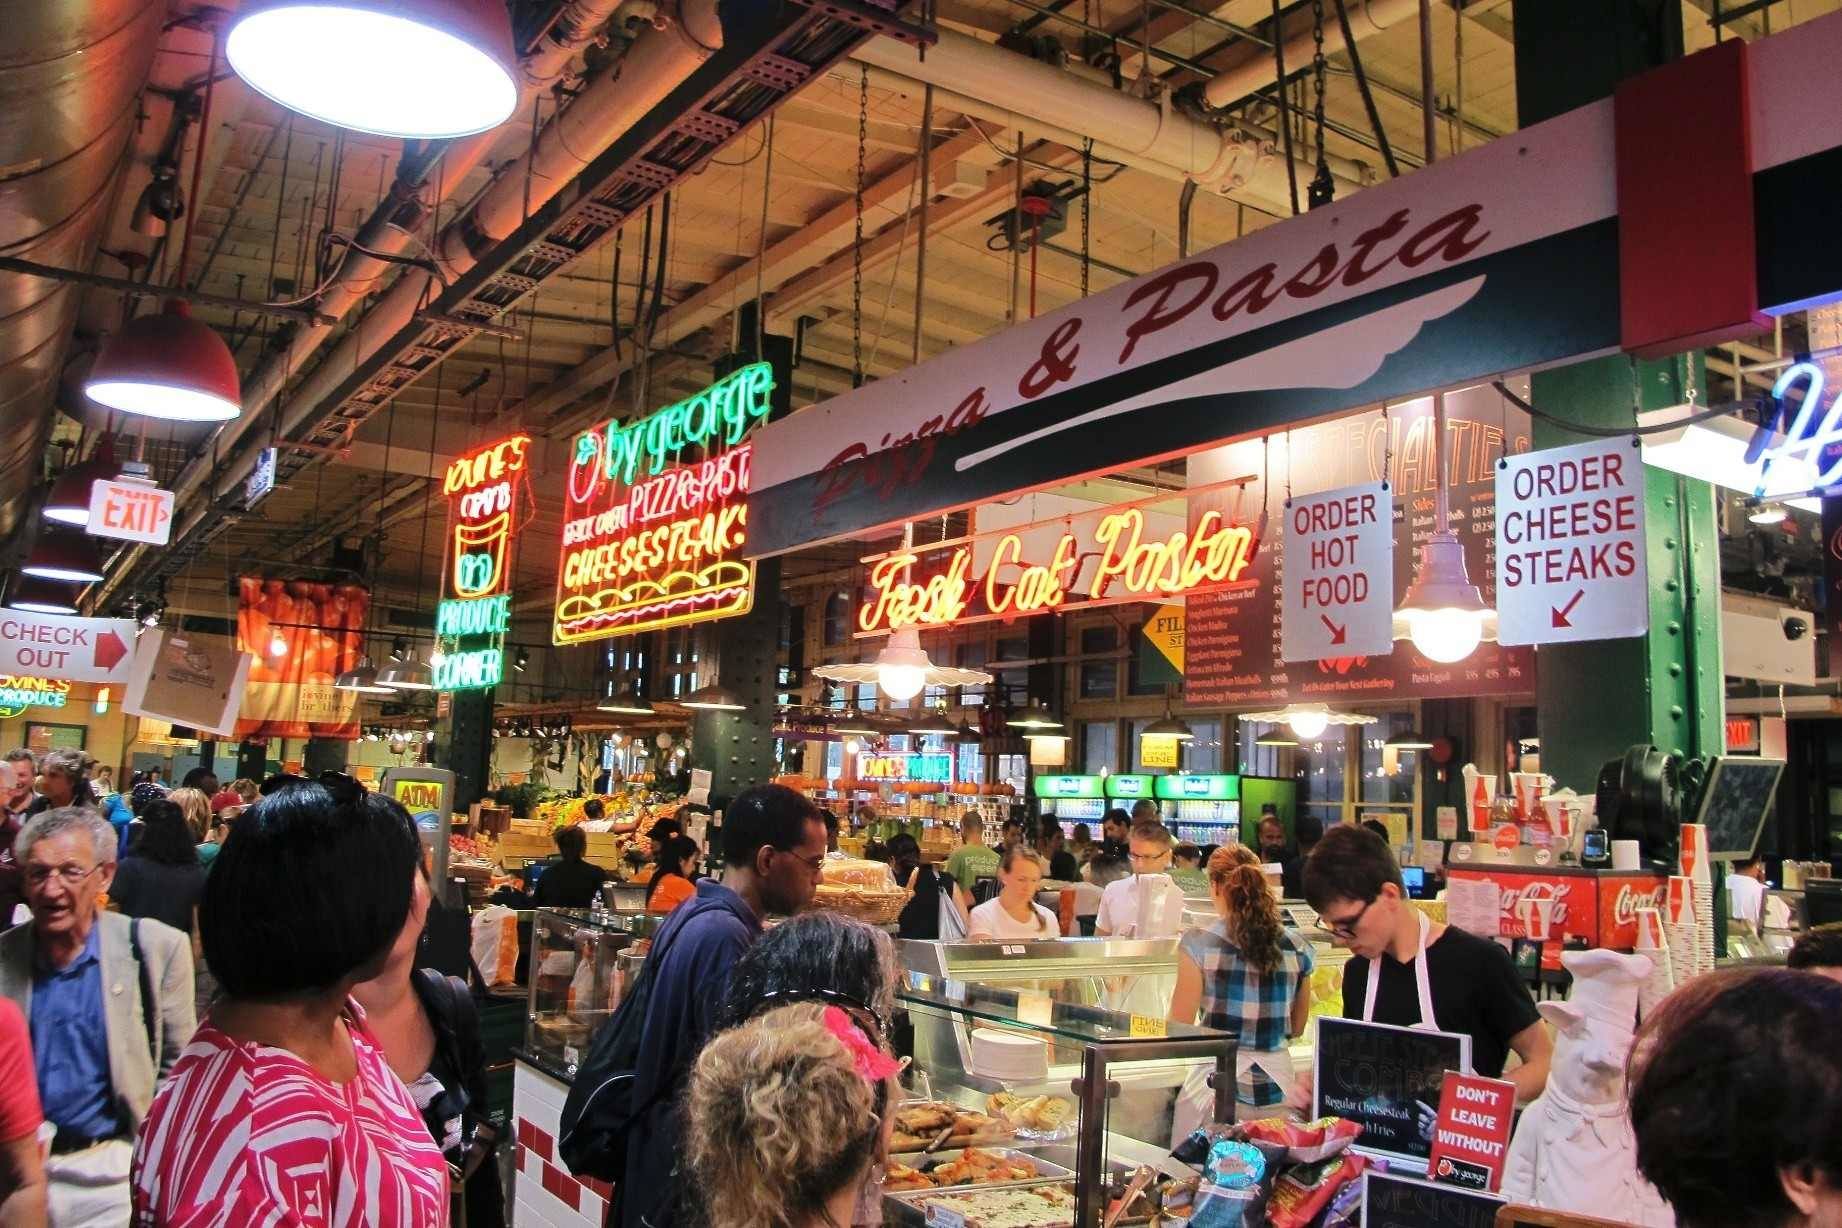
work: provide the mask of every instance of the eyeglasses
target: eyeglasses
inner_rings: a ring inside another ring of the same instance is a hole
[[[806,866],[815,877],[821,873],[826,856],[822,854],[809,857],[799,855],[790,849],[775,849],[775,851],[792,856]]]
[[[1351,916],[1341,921],[1332,921],[1320,914],[1319,920],[1321,926],[1334,936],[1346,940],[1353,940],[1356,936],[1354,931],[1375,901],[1371,900]]]
[[[1129,853],[1129,860],[1135,863],[1143,863],[1154,862],[1171,855],[1168,851],[1160,851],[1147,854]]]
[[[38,865],[27,865],[22,873],[27,884],[35,887],[44,885],[55,875],[67,886],[74,888],[99,869],[101,864],[85,868],[70,864],[57,867]]]

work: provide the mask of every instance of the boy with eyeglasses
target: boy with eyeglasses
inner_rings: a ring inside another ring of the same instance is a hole
[[[1470,1035],[1474,1074],[1506,1078],[1517,1086],[1518,1101],[1527,1102],[1544,1090],[1553,1044],[1507,952],[1494,941],[1430,920],[1408,900],[1394,856],[1382,839],[1359,826],[1341,825],[1328,830],[1304,864],[1304,896],[1336,943],[1353,954],[1344,969],[1342,1013],[1346,1018]],[[1522,1064],[1505,1077],[1503,1070],[1510,1051],[1519,1055]]]

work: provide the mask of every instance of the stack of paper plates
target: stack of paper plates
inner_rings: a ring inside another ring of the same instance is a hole
[[[971,1038],[971,1071],[980,1076],[1011,1082],[1039,1081],[1047,1077],[1047,1049],[1043,1040],[1034,1036],[985,1028],[973,1030]]]

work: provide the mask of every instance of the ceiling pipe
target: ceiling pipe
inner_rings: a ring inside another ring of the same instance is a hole
[[[1095,154],[1177,180],[1191,180],[1225,194],[1247,192],[1269,207],[1287,198],[1284,154],[1238,129],[1221,127],[1174,109],[1168,95],[1156,100],[1144,100],[966,35],[943,29],[923,60],[903,45],[887,39],[868,40],[854,55],[857,60],[879,70],[936,87],[936,105],[1000,123],[1078,150],[1093,137]],[[1352,191],[1359,183],[1346,179],[1340,187]]]
[[[9,5],[6,48],[0,63],[0,211],[0,250],[14,257],[64,269],[90,271],[126,147],[137,127],[137,98],[147,81],[166,6],[142,0],[94,0],[85,3]],[[8,425],[0,450],[0,536],[10,535],[20,524],[25,493],[40,479],[52,417],[50,409],[69,348],[83,291],[72,283],[8,273],[0,276],[0,420]]]
[[[479,255],[511,235],[530,212],[543,206],[722,45],[716,0],[682,0],[641,33],[616,66],[592,82],[543,129],[533,148],[501,169],[480,196],[429,245],[446,280],[451,281],[473,267]],[[427,269],[409,266],[293,391],[277,431],[284,438],[312,419],[341,383],[387,340],[441,294],[441,282]],[[248,445],[218,468],[207,499],[193,508],[174,538],[181,541],[212,515],[214,502],[235,492],[254,468],[260,449]],[[117,568],[96,595],[92,607],[103,608],[133,565]],[[180,500],[188,500],[214,471],[197,463],[198,478],[175,485]],[[249,429],[247,407],[239,429],[216,446],[219,456]]]
[[[1243,42],[1220,53],[1226,67],[1202,85],[1205,102],[1217,110],[1229,107],[1273,84],[1273,56],[1270,48]],[[1359,41],[1382,32],[1404,20],[1417,19],[1420,0],[1346,0],[1351,34]],[[1302,7],[1295,15],[1284,20],[1284,62],[1298,71],[1309,70],[1315,50],[1312,13]],[[1337,54],[1347,47],[1338,21],[1325,20],[1323,49],[1326,56]]]

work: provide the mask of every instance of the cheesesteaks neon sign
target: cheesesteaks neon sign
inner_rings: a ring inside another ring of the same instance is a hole
[[[450,527],[445,565],[448,595],[437,605],[436,650],[430,662],[436,691],[489,688],[502,680],[504,636],[509,627],[511,549],[523,503],[522,485],[528,477],[529,436],[516,435],[457,458],[445,471],[442,488],[449,501]]]
[[[747,431],[769,414],[774,383],[771,364],[753,362],[700,392],[629,425],[613,422],[576,438],[567,486],[552,641],[560,645],[744,614],[752,607],[754,565],[740,556],[746,540],[746,507],[752,447],[743,441]],[[672,464],[686,448],[702,449],[701,460]]]
[[[868,595],[858,611],[858,630],[869,635],[913,626],[941,626],[1119,601],[1159,599],[1228,587],[1241,580],[1259,544],[1251,527],[1229,523],[1218,510],[1203,511],[1192,526],[1169,532],[1151,530],[1143,507],[1126,506],[1101,512],[1091,526],[1069,524],[1046,550],[1041,549],[1041,525],[964,540],[942,555],[938,548],[928,551],[931,574],[918,578],[923,553],[905,550],[870,560]],[[1026,538],[1037,538],[1038,550],[1026,544]]]

